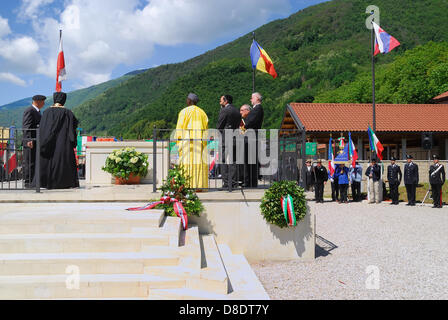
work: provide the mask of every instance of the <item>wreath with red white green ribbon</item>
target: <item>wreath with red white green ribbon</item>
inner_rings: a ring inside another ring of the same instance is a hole
[[[262,215],[267,222],[279,226],[280,228],[295,227],[305,216],[307,212],[307,209],[304,189],[298,186],[296,182],[292,181],[281,181],[279,182],[275,182],[265,193],[262,199],[260,207]]]

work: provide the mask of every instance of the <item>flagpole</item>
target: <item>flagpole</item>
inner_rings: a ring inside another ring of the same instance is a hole
[[[252,93],[255,93],[255,68],[253,68],[253,78],[252,76],[253,80],[253,89]],[[255,42],[255,32],[253,32],[253,39]]]
[[[376,106],[375,87],[375,54],[374,56],[375,48],[375,31],[372,23],[371,41],[372,43],[372,97],[373,117],[373,131],[376,132]],[[372,10],[371,15],[375,14]],[[374,18],[371,20],[374,21]]]

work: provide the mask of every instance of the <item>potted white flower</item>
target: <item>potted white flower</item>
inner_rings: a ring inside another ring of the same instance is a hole
[[[148,156],[141,152],[139,152],[134,148],[127,147],[119,150],[115,150],[106,158],[105,166],[101,169],[111,174],[115,179],[115,184],[136,184],[140,183],[140,178],[146,176],[148,171]]]

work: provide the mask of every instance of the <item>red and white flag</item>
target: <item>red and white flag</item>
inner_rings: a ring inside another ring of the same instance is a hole
[[[59,50],[57,62],[57,66],[56,87],[56,92],[61,92],[62,88],[62,84],[61,81],[66,80],[66,76],[65,63],[63,48],[62,39],[62,32],[61,30],[60,37]]]

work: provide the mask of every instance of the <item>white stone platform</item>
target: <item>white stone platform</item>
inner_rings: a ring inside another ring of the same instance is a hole
[[[31,193],[25,192],[35,203],[5,203],[4,197],[0,209],[0,299],[270,299],[258,280],[244,256],[240,254],[233,254],[229,247],[224,244],[218,246],[213,235],[200,235],[198,226],[192,225],[186,232],[181,229],[180,218],[165,217],[161,210],[153,210],[139,213],[125,211],[130,203],[41,203],[47,197],[59,193],[49,191],[33,197]],[[86,200],[73,197],[72,201],[82,202]],[[132,206],[144,205],[144,202],[135,202]],[[70,193],[79,196],[82,190]]]

